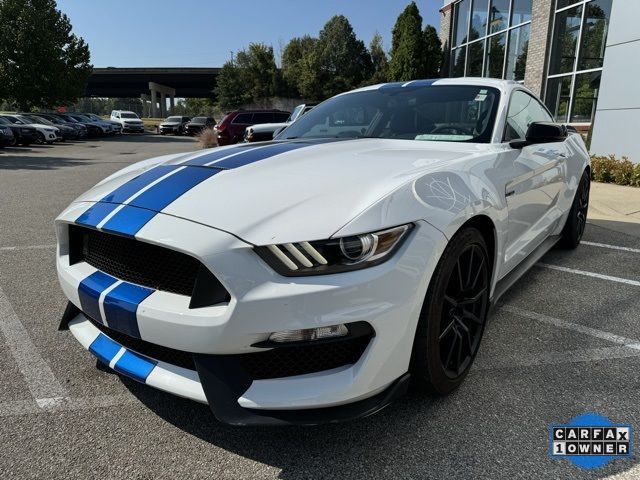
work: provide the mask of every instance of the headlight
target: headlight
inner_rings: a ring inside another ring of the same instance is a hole
[[[395,252],[414,224],[407,224],[375,232],[352,236],[319,241],[292,243],[256,247],[255,251],[262,259],[278,273],[285,276],[300,276],[329,274],[356,270],[375,266],[389,259],[394,251]]]

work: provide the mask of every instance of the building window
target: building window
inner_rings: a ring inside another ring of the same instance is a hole
[[[451,77],[470,76],[479,76],[514,79],[520,81],[524,80],[524,72],[532,12],[532,0],[460,0],[453,5],[453,33],[452,38],[453,48],[451,52],[450,73]]]
[[[484,76],[486,77],[501,78],[504,65],[506,38],[506,33],[499,33],[488,38],[487,43],[485,63],[485,69]]]
[[[528,48],[529,44],[530,24],[527,24],[520,27],[513,29],[509,32],[509,47],[508,51],[505,78],[512,80],[520,81],[524,80]]]
[[[546,103],[558,122],[583,123],[590,123],[595,113],[611,9],[612,0],[557,0],[545,99]]]

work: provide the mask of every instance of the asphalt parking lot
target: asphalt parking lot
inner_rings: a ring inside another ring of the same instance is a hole
[[[638,459],[616,460],[603,469],[588,472],[548,457],[548,426],[553,423],[563,423],[580,413],[597,412],[616,422],[639,426],[640,404],[640,237],[615,231],[604,221],[588,225],[583,244],[574,252],[552,250],[503,299],[486,331],[477,362],[463,386],[448,398],[432,399],[409,395],[373,417],[348,423],[307,428],[236,428],[217,424],[206,406],[179,399],[95,368],[95,360],[68,333],[55,330],[66,303],[55,276],[53,219],[75,197],[107,175],[135,161],[158,155],[197,149],[193,139],[147,135],[0,151],[0,478],[488,478],[640,478]]]

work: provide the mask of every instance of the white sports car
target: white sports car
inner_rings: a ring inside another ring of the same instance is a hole
[[[290,126],[274,142],[238,145],[152,159],[130,166],[106,179],[73,202],[57,219],[57,267],[61,286],[70,301],[61,324],[105,366],[155,388],[209,404],[217,419],[231,424],[318,423],[364,416],[380,410],[412,385],[425,392],[447,394],[464,380],[477,352],[490,308],[507,288],[558,241],[570,249],[578,245],[585,227],[590,181],[590,159],[580,135],[554,122],[543,103],[517,82],[470,78],[414,81],[368,87],[330,98]]]

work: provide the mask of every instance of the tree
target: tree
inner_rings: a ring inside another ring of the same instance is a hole
[[[317,43],[318,39],[306,35],[305,36],[292,38],[284,49],[282,55],[282,74],[287,93],[291,96],[296,96],[300,94],[300,75],[304,68],[305,63],[309,62]]]
[[[72,27],[68,17],[56,9],[56,2],[52,0],[1,0],[0,8],[0,95],[16,104],[22,110],[29,110],[35,107],[50,108],[72,102],[85,94],[87,80],[92,70],[88,45],[83,40],[72,33]]]
[[[369,49],[373,66],[373,74],[368,83],[373,84],[383,83],[389,81],[389,64],[387,56],[383,48],[382,41],[382,36],[377,32],[376,32],[371,42]]]
[[[276,65],[273,48],[262,43],[251,43],[247,50],[241,50],[236,57],[236,63],[240,70],[244,84],[244,88],[248,90],[249,97],[254,100],[258,100],[278,95],[280,93],[282,81],[281,74]]]
[[[398,17],[392,32],[392,43],[390,67],[390,76],[392,80],[399,81],[405,81],[423,78],[427,77],[426,72],[425,51],[426,53],[425,36],[422,30],[422,18],[416,5],[415,2],[411,2]]]
[[[443,61],[442,45],[436,29],[431,25],[427,25],[423,31],[425,48],[424,52],[425,66],[425,78],[435,78],[439,76],[439,72]]]
[[[282,92],[282,80],[281,73],[276,67],[273,48],[260,43],[250,43],[248,50],[242,50],[234,57],[224,64],[217,78],[217,83],[214,90],[218,98],[218,105],[222,107],[235,108],[247,103],[278,95]]]
[[[248,96],[247,91],[242,83],[242,74],[233,57],[225,63],[218,74],[214,91],[217,97],[217,103],[221,106],[231,108],[236,108],[251,100]]]
[[[362,41],[357,39],[352,27],[347,18],[341,15],[336,15],[326,23],[319,35],[318,40],[311,54],[302,62],[303,66],[301,73],[300,92],[305,98],[314,99],[322,99],[359,86],[373,74],[373,66],[370,55]]]

